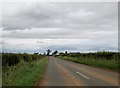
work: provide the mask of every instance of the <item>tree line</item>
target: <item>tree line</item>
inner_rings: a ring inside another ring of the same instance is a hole
[[[42,58],[44,55],[38,54],[39,53],[29,54],[26,53],[22,54],[8,53],[2,53],[2,66],[13,66],[17,64],[22,60],[24,60],[24,61],[29,63],[29,62],[37,60]]]
[[[113,59],[118,60],[120,57],[120,53],[118,52],[109,52],[105,51],[101,52],[89,53],[82,53],[78,52],[72,53],[73,52],[68,53],[67,50],[65,53],[61,52],[60,54],[59,52],[59,56],[67,56],[79,58],[86,58],[99,59],[105,59],[109,60]]]

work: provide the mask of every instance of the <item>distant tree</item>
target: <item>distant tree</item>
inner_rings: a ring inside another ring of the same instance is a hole
[[[40,54],[36,52],[37,53],[33,53],[36,55]]]
[[[66,52],[65,50],[65,54],[68,54],[67,50]]]
[[[49,56],[51,51],[49,48],[47,51],[47,55]]]
[[[52,55],[55,55],[59,52],[57,50],[53,52]]]

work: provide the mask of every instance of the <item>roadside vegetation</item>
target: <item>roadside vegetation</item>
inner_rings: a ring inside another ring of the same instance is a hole
[[[46,65],[48,61],[47,57],[45,55],[37,54],[39,53],[29,54],[25,54],[27,53],[21,54],[6,53],[2,53],[2,72],[3,70],[2,75],[2,85],[5,86],[34,86],[36,82],[37,81],[42,77],[45,70]]]
[[[68,52],[63,53],[59,53],[58,59],[59,58],[70,61],[82,64],[93,66],[99,67],[107,69],[112,69],[110,70],[118,71],[118,70],[120,67],[119,63],[120,53],[116,52],[104,52],[106,51],[102,52],[90,53],[78,53],[80,52],[76,53],[66,53]]]

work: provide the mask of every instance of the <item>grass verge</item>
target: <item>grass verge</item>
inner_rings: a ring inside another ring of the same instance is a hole
[[[46,65],[48,61],[48,60],[47,58],[43,58],[38,60],[37,60],[30,63],[28,63],[24,61],[22,61],[17,65],[13,67],[8,67],[4,69],[2,77],[3,80],[2,83],[3,81],[2,85],[5,86],[34,86],[34,85],[38,79],[39,81],[40,77],[41,79],[44,72]]]
[[[99,67],[112,70],[114,71],[118,71],[118,68],[120,68],[120,64],[119,66],[118,61],[114,60],[98,59],[86,58],[76,58],[65,56],[58,56],[58,58],[70,61],[77,63],[88,65],[92,66]]]

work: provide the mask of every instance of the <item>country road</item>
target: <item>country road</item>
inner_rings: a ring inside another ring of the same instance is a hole
[[[118,86],[118,74],[117,72],[113,72],[108,70],[104,70],[99,68],[89,66],[75,63],[69,61],[61,60],[63,59],[58,59],[54,57],[50,56],[49,59],[49,60],[46,71],[43,78],[41,82],[38,83],[38,86]]]

